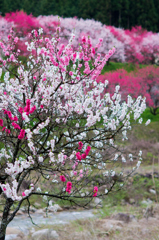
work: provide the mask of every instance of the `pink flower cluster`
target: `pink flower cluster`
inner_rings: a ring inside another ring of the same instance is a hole
[[[138,98],[136,97],[140,95],[146,97],[146,102],[148,107],[155,109],[159,108],[159,67],[151,66],[147,66],[147,67],[140,69],[139,67],[137,71],[128,73],[128,72],[123,69],[120,69],[113,72],[109,72],[99,76],[96,82],[100,82],[104,83],[106,78],[109,82],[111,84],[107,86],[103,91],[102,96],[104,96],[106,92],[108,92],[109,91],[113,96],[114,90],[119,83],[120,87],[120,88],[122,92],[122,100],[127,101],[127,95],[129,94],[134,98]]]
[[[90,145],[89,147],[88,145],[87,148],[83,154],[81,156],[79,151],[78,153],[77,151],[76,156],[79,161],[81,161],[81,159],[85,159],[88,155],[91,149]],[[83,146],[83,144],[81,141],[77,144],[79,144],[78,150],[79,148],[81,150]]]
[[[18,134],[18,139],[23,139],[25,136],[25,129],[21,129],[19,136]]]
[[[61,175],[60,178],[62,182],[65,182],[66,180],[65,176],[63,175]]]
[[[18,119],[15,115],[15,117],[12,117],[12,115],[11,111],[6,111],[8,110],[3,109],[4,114],[6,114],[11,121],[18,121]],[[3,127],[2,130],[3,132],[5,130],[7,134],[10,134],[11,132],[11,130],[6,128],[3,124],[3,119],[0,119],[0,126]],[[13,122],[12,123],[12,127],[13,125],[14,129],[21,129],[19,125],[17,123]]]
[[[25,111],[27,116],[28,115],[32,113],[36,110],[36,106],[34,105],[31,109],[30,107],[30,103],[31,103],[30,99],[27,99],[26,103],[26,107],[24,107],[24,113]]]
[[[36,110],[36,106],[34,105],[31,109],[30,106],[31,102],[30,99],[27,99],[26,101],[26,105],[23,110],[23,108],[22,107],[18,107],[20,108],[18,109],[21,114],[24,112],[27,114],[25,115],[28,115],[32,113]]]
[[[7,111],[6,109],[3,109],[4,114],[8,116],[8,118],[13,122],[11,123],[15,130],[16,129],[21,130],[19,135],[18,136],[19,139],[23,139],[25,136],[25,130],[20,127],[17,123],[14,123],[18,121],[18,117],[16,116],[12,117],[12,115],[11,111]],[[36,110],[36,106],[34,105],[31,109],[30,106],[30,101],[31,103],[30,99],[27,99],[26,103],[26,107],[25,105],[24,109],[21,107],[18,108],[18,110],[22,115],[23,113],[24,112],[25,112],[27,116],[28,115],[32,113]],[[11,130],[6,128],[7,127],[3,126],[3,119],[0,119],[0,126],[3,127],[2,130],[3,131],[5,130],[7,134],[10,134],[11,132]],[[25,119],[23,118],[22,118],[23,120]]]
[[[70,181],[68,183],[67,181],[66,193],[67,191],[70,195],[72,187],[72,183]]]
[[[79,145],[78,149],[81,150],[83,146],[83,143],[81,141],[78,143]]]
[[[94,192],[93,197],[96,197],[97,196],[98,188],[97,186],[94,186],[94,189],[93,194]]]

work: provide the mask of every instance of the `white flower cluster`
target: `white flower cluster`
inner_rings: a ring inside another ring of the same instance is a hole
[[[48,117],[45,122],[38,124],[37,128],[33,130],[34,135],[35,134],[38,134],[41,129],[42,129],[49,124],[50,120],[49,117]]]
[[[0,186],[3,191],[8,198],[10,198],[15,201],[20,201],[22,198],[22,196],[24,197],[28,196],[33,190],[34,189],[34,185],[32,184],[30,185],[30,189],[26,189],[23,193],[21,197],[20,195],[19,197],[17,194],[18,183],[16,179],[12,181],[12,188],[9,183],[3,184],[0,183]]]
[[[34,161],[32,157],[30,157],[32,156],[28,157],[29,161],[25,160],[20,161],[18,160],[15,161],[14,164],[10,163],[7,163],[7,167],[8,166],[5,170],[5,172],[13,178],[15,179],[16,175],[22,172],[23,172],[23,170],[28,168],[32,165],[30,164],[34,164]]]

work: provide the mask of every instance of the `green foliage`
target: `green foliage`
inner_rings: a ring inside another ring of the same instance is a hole
[[[118,69],[124,69],[128,72],[135,71],[139,68],[143,68],[147,66],[148,65],[140,64],[129,63],[113,62],[109,62],[109,64],[104,66],[103,71],[102,69],[102,74],[106,73],[104,72],[114,71]]]
[[[149,124],[149,125],[145,127],[144,123],[143,125],[142,123],[141,125],[137,127],[137,126],[135,127],[134,132],[135,137],[139,140],[143,140],[142,139],[146,141],[151,139],[152,142],[159,142],[159,125],[157,121],[155,122],[153,122]]]
[[[155,115],[151,113],[149,108],[147,108],[143,113],[141,116],[143,119],[144,124],[147,120],[148,119],[150,119],[152,123],[153,122],[159,122],[159,114]]]

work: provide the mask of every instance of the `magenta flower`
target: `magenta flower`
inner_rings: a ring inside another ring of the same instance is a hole
[[[3,119],[0,119],[0,126],[3,126]]]
[[[70,195],[72,187],[72,183],[71,182],[67,182],[67,185],[66,192],[68,192]]]
[[[87,155],[84,153],[82,155],[82,159],[85,159]]]
[[[78,142],[79,146],[78,149],[81,150],[83,146],[83,144],[80,140],[80,142]]]
[[[63,175],[61,175],[60,178],[62,182],[65,182],[66,180],[65,176]]]
[[[93,193],[94,193],[93,197],[96,197],[97,196],[98,188],[97,186],[94,186],[94,190]]]
[[[89,145],[85,151],[85,154],[88,155],[91,149],[91,147]]]
[[[18,134],[18,139],[23,139],[25,135],[25,130],[23,129],[21,129],[19,136]]]
[[[80,152],[78,152],[77,151],[76,156],[79,161],[81,161],[81,157]]]

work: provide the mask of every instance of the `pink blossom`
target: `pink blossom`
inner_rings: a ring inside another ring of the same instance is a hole
[[[7,129],[5,130],[7,134],[10,134],[11,133],[10,129]]]
[[[8,112],[8,111],[4,109],[4,114],[7,114]]]
[[[78,148],[80,151],[82,149],[83,145],[84,144],[80,141],[81,142],[78,142],[79,147]]]
[[[85,151],[85,154],[88,155],[91,149],[91,147],[89,145]]]
[[[79,161],[81,161],[81,157],[80,152],[78,152],[77,151],[76,156]]]
[[[65,176],[63,175],[61,175],[60,178],[62,182],[65,182],[66,180]]]
[[[82,155],[82,159],[85,159],[87,155],[84,153]]]
[[[18,110],[22,115],[23,112],[23,108],[21,107],[19,107]]]
[[[72,187],[72,183],[71,182],[67,182],[67,185],[66,192],[68,192],[70,195]]]
[[[3,119],[0,119],[0,126],[3,126]]]
[[[25,130],[23,129],[21,129],[19,136],[18,134],[18,139],[23,139],[25,135]]]
[[[73,74],[72,70],[71,72],[70,70],[69,75],[72,76]]]
[[[21,129],[19,125],[13,122],[12,123],[12,127],[13,125],[14,129]]]
[[[96,197],[97,196],[98,188],[97,186],[94,186],[94,190],[93,193],[94,193],[93,197]]]
[[[18,119],[16,115],[13,119],[13,121],[18,121]]]
[[[30,113],[32,113],[36,110],[36,106],[35,105],[30,109]]]
[[[12,115],[11,111],[8,111],[7,113],[8,117],[12,120]]]

